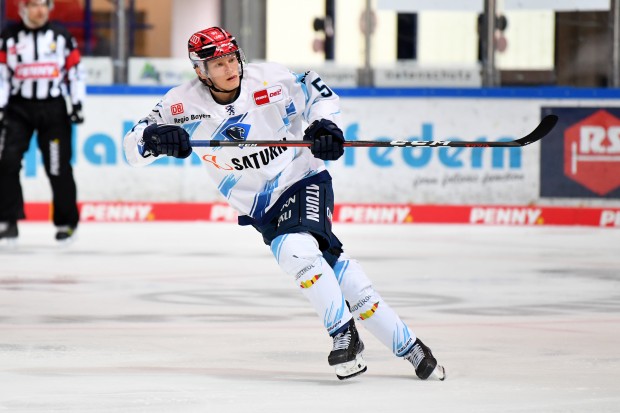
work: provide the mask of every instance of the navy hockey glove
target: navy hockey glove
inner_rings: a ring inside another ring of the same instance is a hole
[[[340,128],[330,120],[325,119],[316,120],[305,130],[303,140],[313,142],[310,147],[311,151],[315,157],[324,160],[336,160],[342,156],[344,152],[344,137]]]
[[[152,124],[147,127],[143,132],[144,156],[151,154],[156,157],[162,154],[179,158],[186,158],[193,152],[190,143],[189,134],[181,127],[173,125],[163,124],[162,125]]]
[[[82,112],[82,107],[81,103],[77,103],[73,105],[71,114],[69,116],[71,122],[75,124],[80,124],[84,122],[84,118]]]

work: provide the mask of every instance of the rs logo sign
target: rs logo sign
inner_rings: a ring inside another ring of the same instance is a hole
[[[566,176],[600,195],[604,195],[620,186],[620,120],[605,110],[600,110],[567,129],[565,133],[564,160],[564,172]]]

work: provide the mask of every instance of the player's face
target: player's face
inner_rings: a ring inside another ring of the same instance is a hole
[[[210,79],[217,88],[224,90],[233,90],[239,87],[240,83],[239,70],[239,63],[235,54],[231,54],[220,58],[207,61],[207,71]]]
[[[50,11],[47,0],[28,0],[25,4],[25,8],[28,22],[30,23],[31,28],[38,28],[43,26],[48,20]]]

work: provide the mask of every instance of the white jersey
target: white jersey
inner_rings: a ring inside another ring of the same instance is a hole
[[[302,140],[305,124],[323,118],[338,124],[340,120],[339,98],[321,79],[317,73],[311,71],[297,75],[281,65],[273,63],[256,63],[244,65],[240,96],[230,104],[219,104],[213,99],[209,90],[198,78],[171,89],[146,118],[142,119],[124,138],[124,149],[128,162],[133,166],[150,164],[158,158],[151,156],[144,158],[140,155],[142,132],[150,124],[172,124],[184,127],[192,140],[231,140],[236,141],[269,140]],[[204,163],[208,173],[222,195],[242,215],[247,215],[254,219],[262,217],[286,189],[302,179],[311,177],[325,170],[325,162],[314,157],[308,148],[278,147],[197,147],[192,150]]]

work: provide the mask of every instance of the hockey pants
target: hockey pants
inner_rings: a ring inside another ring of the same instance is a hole
[[[279,236],[271,243],[271,249],[278,263],[285,273],[291,276],[304,295],[308,299],[323,322],[328,333],[332,334],[354,317],[358,326],[360,323],[397,356],[402,357],[409,351],[416,338],[414,334],[395,312],[374,289],[370,281],[357,261],[351,259],[343,252],[333,268],[324,260],[315,238],[308,233],[293,233]],[[346,303],[350,304],[350,310]]]

